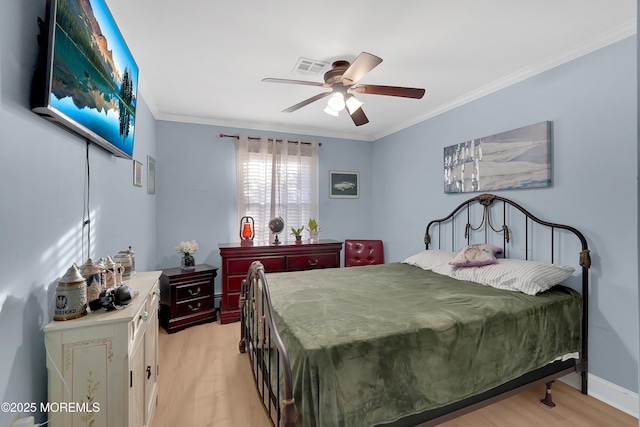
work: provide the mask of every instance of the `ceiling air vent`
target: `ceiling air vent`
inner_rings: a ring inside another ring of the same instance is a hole
[[[293,72],[304,75],[316,75],[324,73],[327,68],[329,67],[329,63],[301,57],[296,64],[293,70]]]

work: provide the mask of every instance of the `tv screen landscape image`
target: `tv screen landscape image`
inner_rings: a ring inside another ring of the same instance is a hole
[[[35,113],[98,145],[116,156],[132,159],[133,152],[138,80],[138,67],[104,0],[50,0],[47,27],[47,56],[35,77],[32,98],[32,108]]]

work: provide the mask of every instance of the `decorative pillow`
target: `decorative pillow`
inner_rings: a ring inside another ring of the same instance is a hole
[[[575,270],[573,267],[532,261],[512,259],[498,259],[496,264],[475,268],[453,268],[449,276],[456,279],[470,281],[497,288],[522,292],[529,295],[534,295],[547,290],[571,276]]]
[[[493,264],[497,262],[495,255],[497,253],[502,253],[502,248],[488,244],[471,244],[462,249],[449,264],[453,265],[455,267],[475,267]]]
[[[405,259],[403,263],[412,265],[441,274],[448,275],[452,268],[449,263],[455,256],[455,252],[442,250],[425,250],[418,253]]]

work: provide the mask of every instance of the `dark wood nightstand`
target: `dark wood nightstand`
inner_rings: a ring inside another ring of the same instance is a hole
[[[224,243],[218,244],[222,261],[222,296],[220,318],[221,323],[228,323],[238,321],[240,316],[239,300],[242,280],[246,278],[247,272],[252,262],[258,260],[265,266],[265,273],[287,271],[294,271],[324,268],[335,268],[340,267],[340,255],[343,242],[331,240],[320,240],[316,243],[303,243],[298,245],[293,242],[284,242],[278,245],[254,243],[246,246],[239,243]]]
[[[160,279],[160,289],[161,293],[160,306],[160,325],[169,333],[173,333],[194,325],[216,321],[216,312],[214,302],[214,283],[218,269],[206,264],[200,264],[190,271],[177,268],[164,269]]]

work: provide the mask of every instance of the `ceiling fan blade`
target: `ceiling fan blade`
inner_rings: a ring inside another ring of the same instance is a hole
[[[344,73],[341,78],[342,82],[345,86],[350,86],[354,84],[383,61],[382,58],[376,56],[366,52],[362,52],[354,61]]]
[[[296,80],[287,79],[269,78],[265,78],[261,80],[264,82],[281,83],[293,84],[306,85],[322,87],[331,87],[325,83],[323,83],[310,81]]]
[[[362,108],[360,107],[361,108],[357,108],[354,112],[350,114],[350,116],[356,126],[360,126],[365,124],[369,122],[369,121]]]
[[[367,84],[354,87],[350,89],[358,93],[392,96],[409,98],[420,99],[425,95],[425,89],[392,86],[372,85],[365,85]]]
[[[325,92],[314,96],[301,102],[290,107],[282,111],[285,112],[293,112],[311,103],[328,96],[332,94],[334,92]]]

